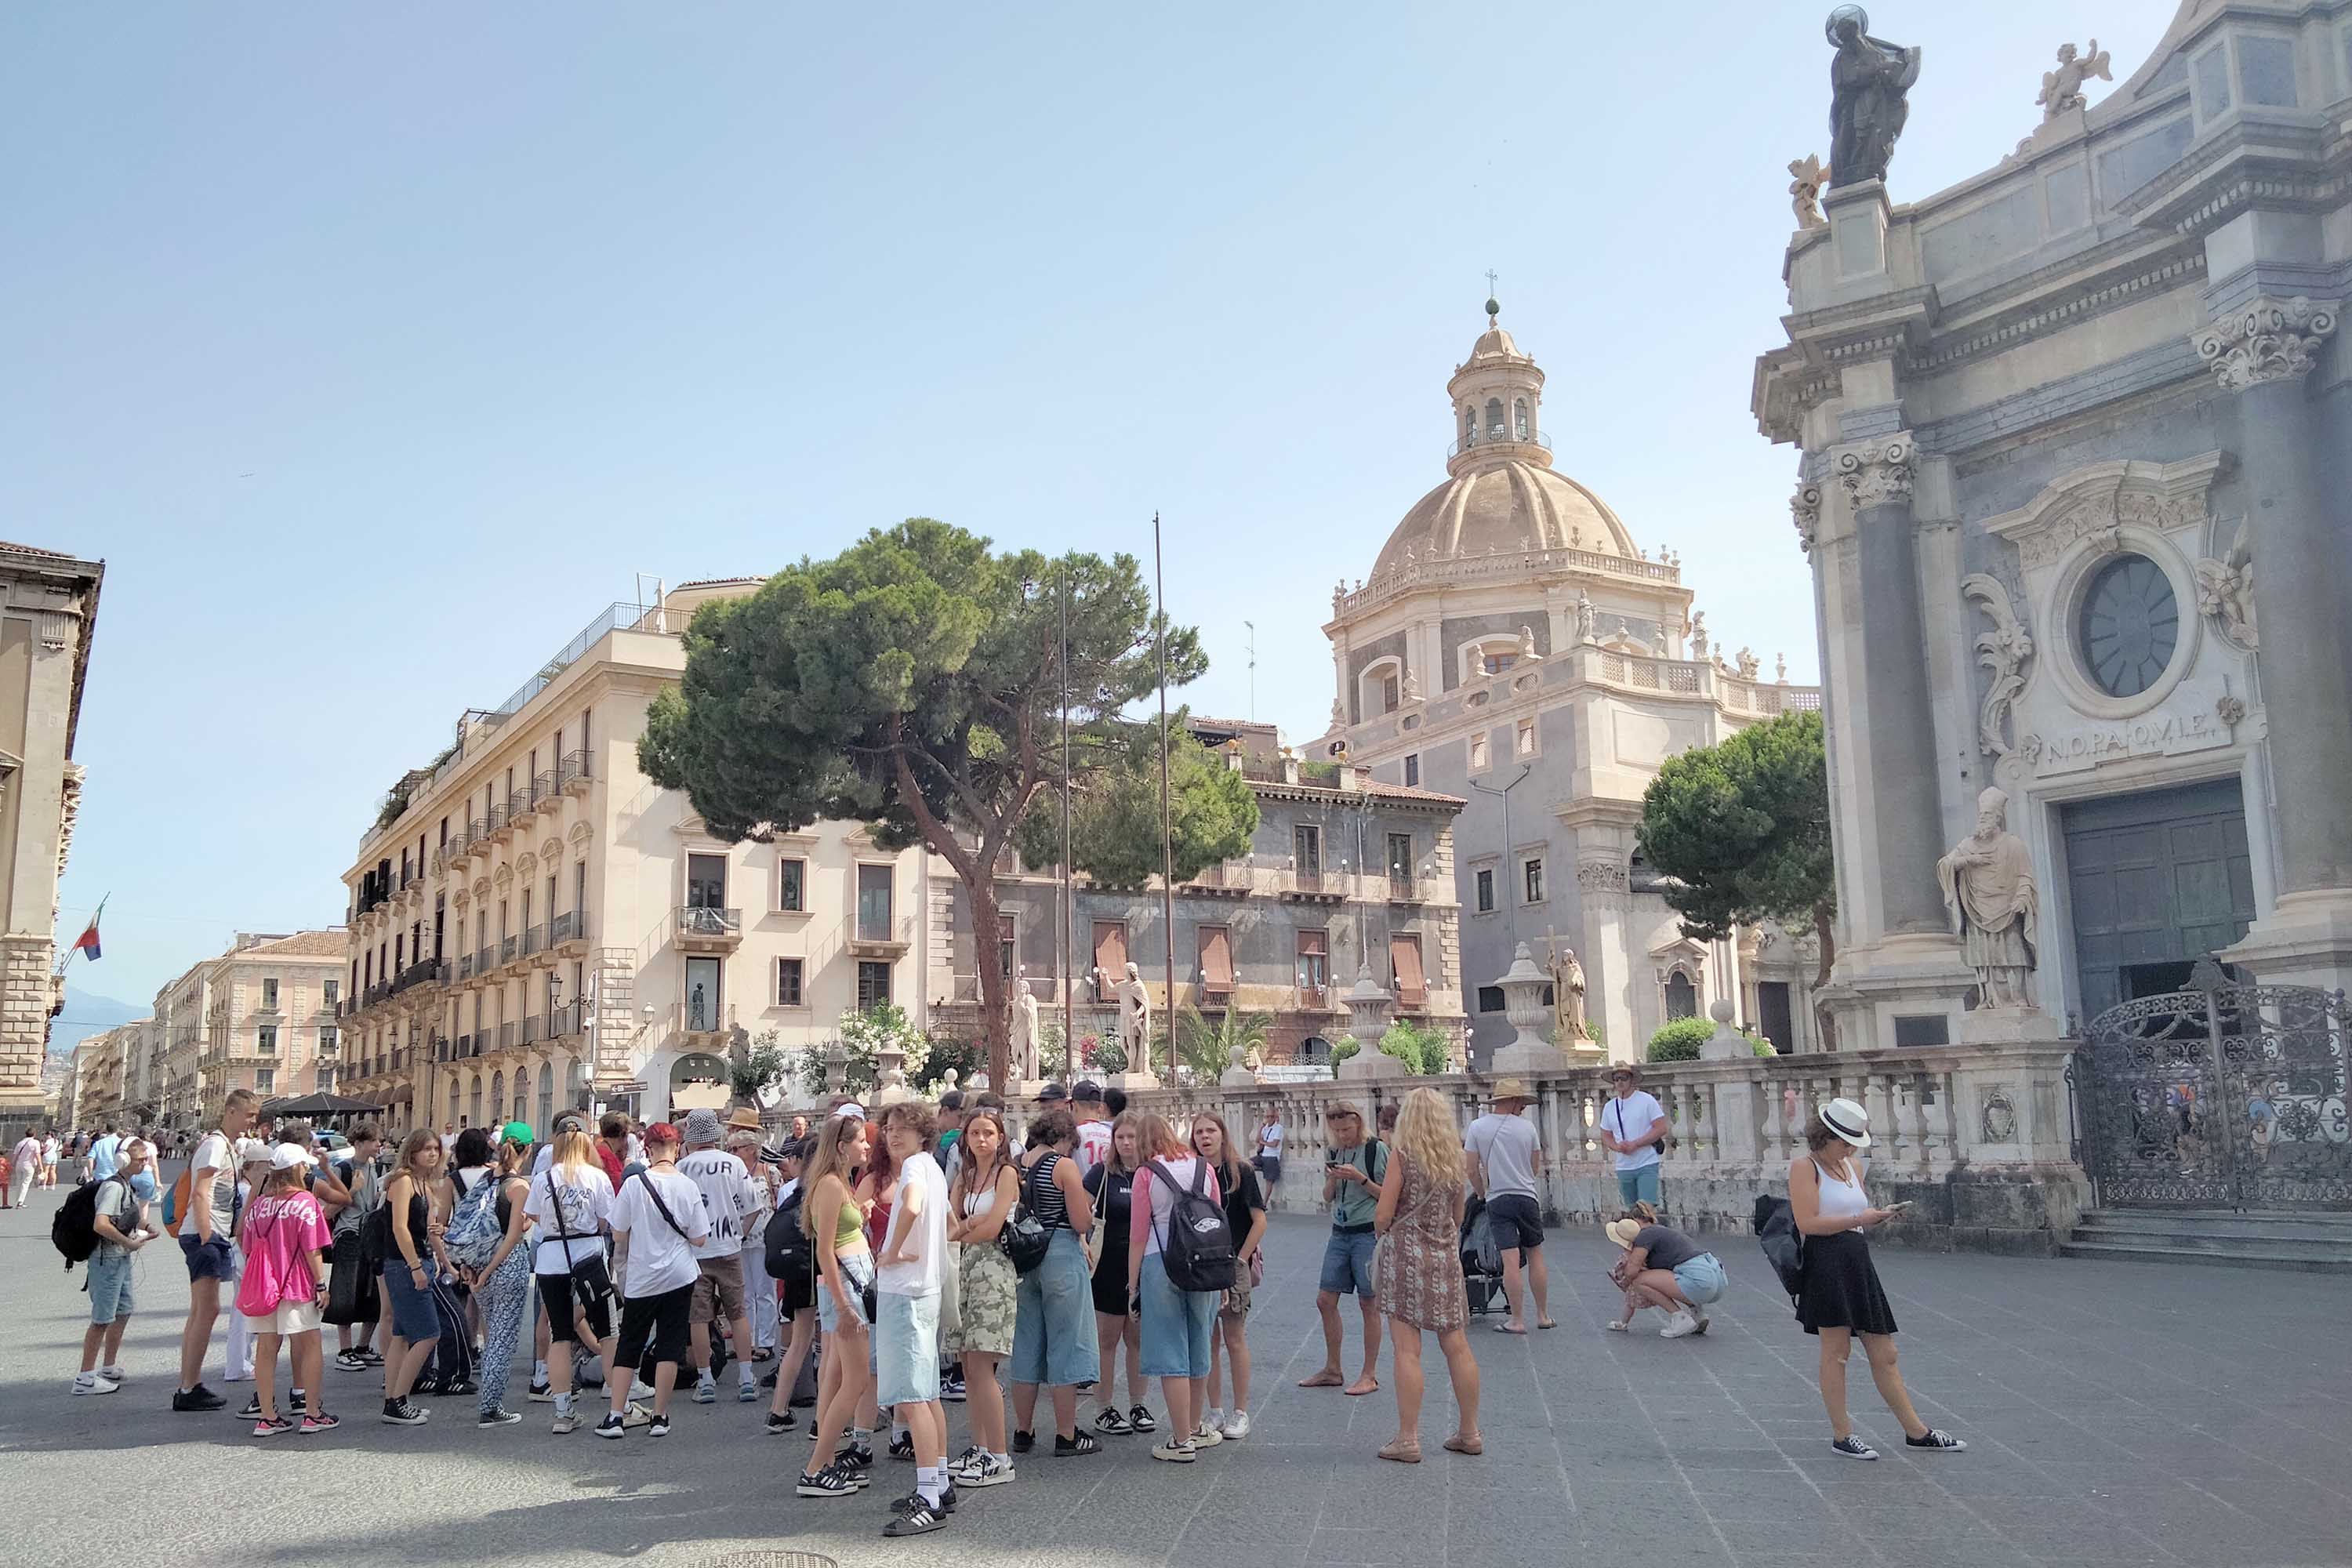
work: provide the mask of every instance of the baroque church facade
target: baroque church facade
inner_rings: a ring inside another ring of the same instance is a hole
[[[1787,1051],[1814,1047],[1811,991],[1819,952],[1811,935],[1767,926],[1717,943],[1689,940],[1635,850],[1643,792],[1665,758],[1779,713],[1819,706],[1819,691],[1764,672],[1753,653],[1716,650],[1676,559],[1652,557],[1605,500],[1557,468],[1542,415],[1543,372],[1500,325],[1491,300],[1488,325],[1446,384],[1452,431],[1444,480],[1407,510],[1360,583],[1335,588],[1328,625],[1337,689],[1329,728],[1310,753],[1363,768],[1381,784],[1433,791],[1466,801],[1454,829],[1454,873],[1460,907],[1461,976],[1474,1068],[1513,1037],[1498,983],[1521,944],[1554,979],[1556,999],[1580,969],[1591,1040],[1558,1042],[1599,1057],[1638,1060],[1656,1027],[1730,1000],[1738,1019]]]
[[[1822,649],[1842,929],[1827,1001],[1848,1044],[1891,1047],[2074,1035],[2125,1004],[2192,990],[2198,974],[2340,990],[2352,969],[2352,363],[2336,326],[2352,273],[2352,11],[2335,0],[2186,0],[2152,58],[2099,102],[2053,101],[2015,152],[1951,190],[1898,204],[1879,179],[1833,186],[1789,246],[1787,342],[1759,360],[1753,403],[1763,434],[1802,453],[1793,520],[1814,574]],[[2032,866],[2030,1020],[1981,1005],[1937,870],[1989,805],[2002,808]],[[2332,1072],[2342,1125],[2340,1018]],[[2160,1088],[2177,1104],[2197,1094],[2187,1079]]]

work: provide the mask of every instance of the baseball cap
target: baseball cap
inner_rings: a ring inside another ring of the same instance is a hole
[[[1037,1092],[1034,1099],[1040,1104],[1060,1103],[1070,1098],[1065,1089],[1058,1083],[1047,1082]]]
[[[863,1121],[867,1119],[866,1111],[862,1104],[855,1101],[848,1101],[835,1109],[831,1115],[835,1118],[845,1118]]]
[[[1101,1100],[1103,1094],[1102,1085],[1091,1079],[1082,1079],[1071,1089],[1071,1097],[1075,1101],[1092,1102]]]
[[[718,1144],[722,1138],[724,1128],[716,1111],[707,1108],[698,1108],[689,1112],[683,1124],[686,1142],[689,1146],[698,1147]]]
[[[280,1170],[315,1164],[315,1157],[297,1143],[280,1143],[276,1146],[270,1156],[272,1169]]]
[[[236,1163],[240,1167],[257,1162],[267,1162],[272,1159],[271,1145],[258,1139],[242,1139],[237,1142],[235,1148]]]
[[[533,1131],[528,1123],[518,1120],[510,1121],[500,1130],[499,1142],[527,1146],[536,1142]]]

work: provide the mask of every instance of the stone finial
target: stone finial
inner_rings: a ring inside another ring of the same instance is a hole
[[[2303,377],[2314,367],[2317,352],[2337,327],[2337,307],[2301,297],[2284,301],[2265,297],[2190,335],[2197,351],[2225,391],[2242,391],[2263,383]]]
[[[2071,42],[2060,46],[2056,55],[2057,68],[2043,74],[2042,93],[2035,102],[2044,110],[2044,124],[2069,111],[2087,108],[2087,100],[2081,89],[2087,79],[2095,79],[2112,82],[2109,54],[2100,48],[2095,37],[2086,52],[2078,52]]]
[[[1789,188],[1795,217],[1801,230],[1825,227],[1827,224],[1819,205],[1820,193],[1830,184],[1831,171],[1823,166],[1818,154],[1809,153],[1804,158],[1791,161],[1787,166],[1792,178]]]

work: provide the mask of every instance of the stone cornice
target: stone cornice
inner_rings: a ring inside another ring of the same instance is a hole
[[[2309,123],[2284,123],[2268,120],[2242,121],[2114,204],[2114,210],[2147,228],[2168,228],[2183,236],[2202,236],[2250,207],[2295,211],[2319,210],[2340,204],[2352,179],[2352,138],[2312,117]]]
[[[2142,245],[2131,255],[2089,277],[2080,276],[2080,257],[2028,279],[2029,292],[2003,311],[1957,331],[1925,348],[1906,362],[1906,372],[1915,374],[1932,373],[1959,363],[2059,331],[2152,295],[2203,278],[2208,266],[2201,244],[2181,243],[2150,254]]]

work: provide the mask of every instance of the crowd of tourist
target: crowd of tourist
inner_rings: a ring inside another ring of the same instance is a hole
[[[1144,1436],[1152,1459],[1182,1466],[1251,1434],[1253,1295],[1263,1283],[1269,1196],[1282,1179],[1286,1130],[1272,1108],[1244,1147],[1218,1115],[1196,1112],[1182,1129],[1097,1084],[1045,1088],[1022,1120],[993,1093],[866,1108],[847,1099],[771,1131],[754,1110],[695,1110],[675,1122],[565,1114],[541,1137],[524,1122],[385,1140],[370,1125],[330,1143],[300,1121],[256,1130],[256,1097],[235,1091],[171,1192],[159,1192],[154,1140],[108,1129],[87,1143],[89,1316],[75,1395],[117,1393],[138,1252],[173,1235],[192,1284],[171,1408],[194,1414],[228,1405],[205,1380],[226,1295],[229,1330],[218,1380],[254,1384],[241,1412],[257,1438],[332,1430],[322,1333],[336,1329],[335,1367],[372,1377],[383,1423],[423,1427],[439,1398],[469,1399],[479,1426],[518,1424],[512,1383],[531,1338],[526,1400],[552,1405],[551,1432],[665,1437],[677,1391],[716,1404],[731,1366],[736,1402],[766,1405],[761,1430],[810,1437],[792,1489],[803,1499],[849,1499],[870,1487],[881,1452],[913,1468],[883,1527],[893,1537],[944,1529],[961,1492],[1014,1482],[1022,1461],[1098,1455],[1104,1439]],[[1480,1455],[1480,1373],[1468,1335],[1481,1246],[1496,1255],[1505,1335],[1552,1330],[1540,1196],[1547,1166],[1524,1083],[1505,1078],[1465,1133],[1444,1095],[1416,1088],[1371,1128],[1355,1103],[1329,1103],[1320,1142],[1329,1228],[1316,1284],[1326,1357],[1300,1387],[1379,1393],[1385,1341],[1398,1424],[1380,1459],[1419,1464],[1424,1334],[1435,1336],[1455,1405],[1446,1450]],[[1854,1336],[1912,1448],[1964,1447],[1920,1420],[1905,1392],[1866,1234],[1900,1208],[1873,1206],[1864,1192],[1867,1117],[1851,1100],[1822,1105],[1788,1182],[1798,1321],[1820,1340],[1822,1391],[1836,1453],[1874,1459],[1845,1412],[1845,1365]],[[1656,1308],[1667,1339],[1703,1335],[1727,1277],[1717,1256],[1664,1220],[1657,1167],[1665,1114],[1622,1067],[1601,1120],[1626,1207],[1611,1226],[1621,1332]],[[1347,1296],[1356,1297],[1360,1355],[1347,1359]],[[950,1404],[964,1405],[964,1447],[952,1459]],[[17,1173],[49,1151],[12,1149]]]

